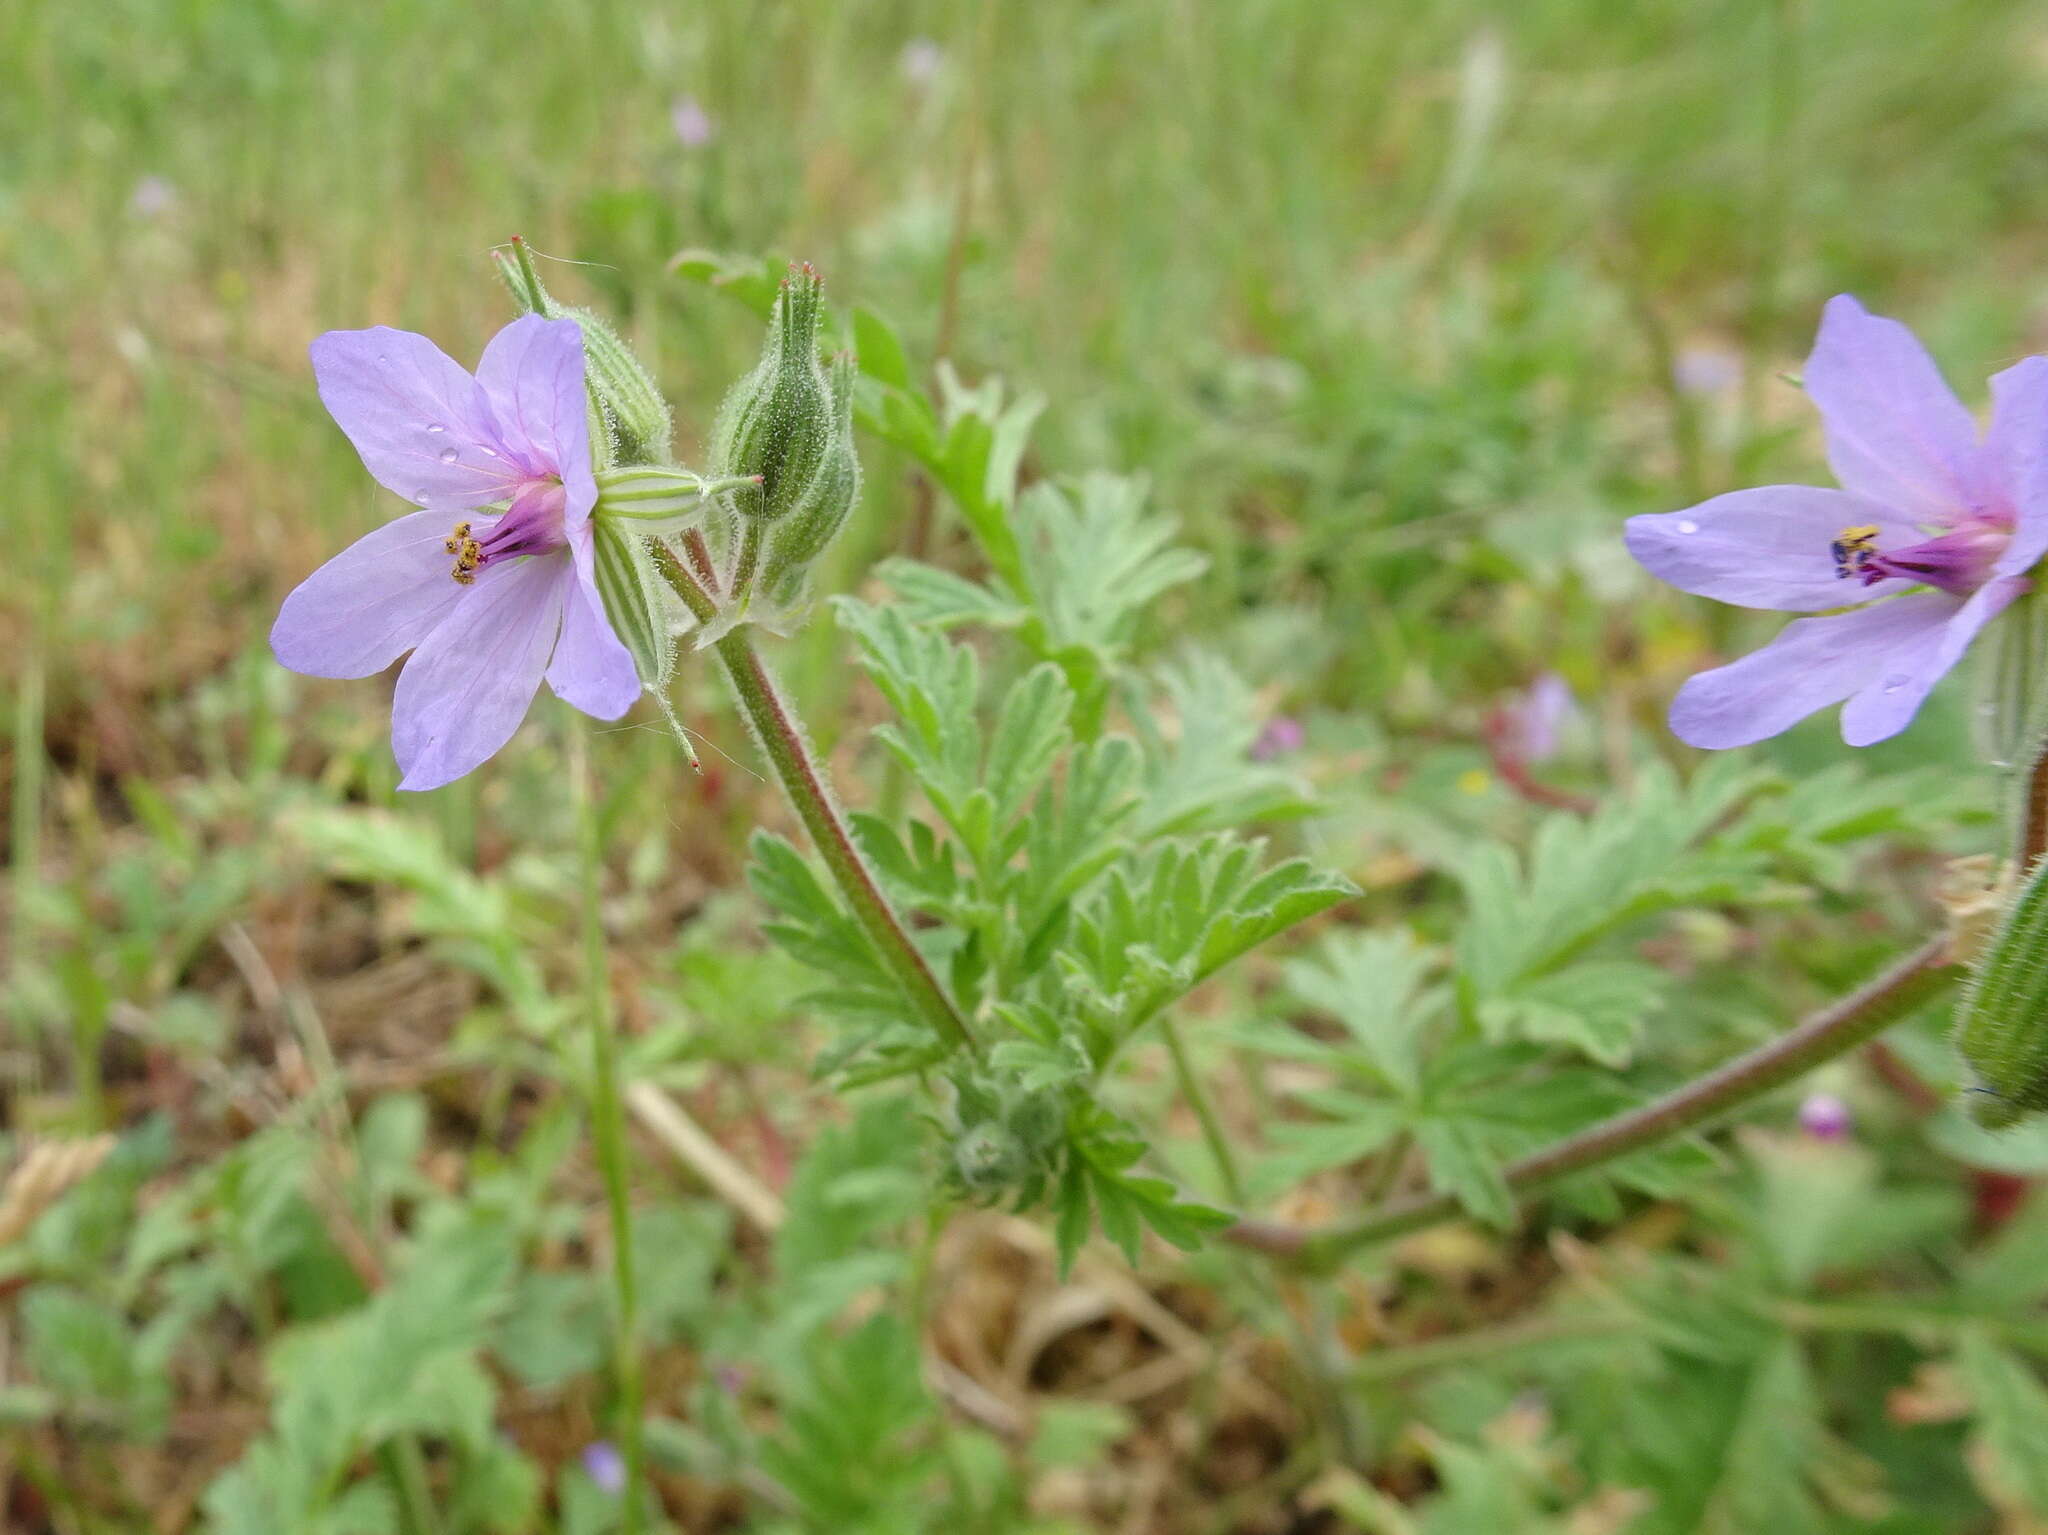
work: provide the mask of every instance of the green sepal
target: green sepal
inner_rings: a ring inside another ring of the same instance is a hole
[[[1966,1100],[1970,1115],[1984,1127],[1998,1130],[2048,1108],[2048,860],[2038,861],[2009,906],[1996,934],[1980,955],[1957,1014],[1954,1042],[1977,1079]]]

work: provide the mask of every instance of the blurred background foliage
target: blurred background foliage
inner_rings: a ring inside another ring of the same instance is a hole
[[[1803,1136],[1781,1101],[1690,1182],[1498,1232],[1431,1232],[1321,1282],[1274,1281],[1236,1257],[1093,1253],[1064,1280],[1037,1225],[975,1215],[924,1241],[917,1146],[894,1099],[839,1106],[808,1079],[819,1035],[739,876],[749,831],[788,822],[701,668],[678,682],[708,770],[692,779],[645,717],[608,731],[543,705],[512,752],[443,794],[397,800],[381,689],[286,675],[264,643],[280,595],[390,509],[315,400],[304,347],[320,330],[385,322],[425,331],[467,362],[508,313],[487,253],[515,232],[558,261],[551,284],[612,314],[672,394],[686,463],[759,341],[754,315],[670,269],[683,248],[813,260],[837,299],[890,317],[914,361],[1044,398],[1024,479],[1100,467],[1143,477],[1207,565],[1148,614],[1134,650],[1166,662],[1195,634],[1237,674],[1179,699],[1315,785],[1316,812],[1273,833],[1368,888],[1312,938],[1203,992],[1189,1039],[1280,1214],[1327,1218],[1368,1197],[1297,1104],[1359,1063],[1273,1058],[1273,1032],[1342,1043],[1344,976],[1408,962],[1351,931],[1398,921],[1437,947],[1459,939],[1461,859],[1589,805],[1641,816],[1699,766],[1660,731],[1676,682],[1770,629],[1652,586],[1620,549],[1619,520],[1748,483],[1825,477],[1795,373],[1825,296],[1848,289],[1926,336],[1962,389],[2048,341],[2048,18],[2020,0],[1444,0],[1384,7],[1303,0],[493,5],[295,0],[19,0],[0,9],[0,638],[8,831],[0,1143],[19,1167],[38,1138],[113,1134],[67,1196],[0,1254],[0,1525],[34,1531],[253,1530],[292,1477],[327,1530],[607,1530],[603,1292],[586,1276],[604,1235],[577,1107],[572,736],[603,784],[607,927],[632,1074],[682,1101],[781,1212],[739,1211],[651,1130],[637,1144],[661,1506],[682,1530],[2024,1531],[2048,1516],[2048,1396],[2035,1375],[2048,1222],[2023,1201],[2048,1147],[1973,1137],[1939,1104],[1953,1073],[1932,1018],[1822,1082],[1855,1110],[1851,1141]],[[1744,811],[1716,833],[1747,882],[1621,933],[1648,1024],[1608,1054],[1654,1085],[1755,1041],[1929,930],[1942,858],[1994,847],[1993,794],[1953,684],[1905,738],[1855,760],[1821,719],[1758,751]],[[867,494],[824,585],[877,597],[876,561],[903,552],[979,577],[974,543],[906,454],[869,441]],[[883,709],[825,618],[777,654],[854,803],[891,805],[905,787],[867,740]],[[1200,1182],[1200,1142],[1156,1053],[1133,1052],[1123,1088]],[[1503,733],[1541,677],[1574,695],[1553,745]]]

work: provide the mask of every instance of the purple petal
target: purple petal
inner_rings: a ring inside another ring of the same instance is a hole
[[[1773,610],[1814,611],[1863,600],[1868,593],[1859,582],[1839,579],[1830,546],[1846,527],[1877,525],[1880,547],[1919,542],[1919,530],[1882,507],[1845,492],[1818,487],[1783,485],[1731,492],[1680,512],[1640,515],[1628,519],[1624,537],[1630,553],[1652,574],[1679,589],[1736,605]],[[1905,584],[1893,579],[1869,590],[1895,590]]]
[[[587,535],[570,539],[576,567],[576,581],[568,586],[560,636],[545,678],[553,691],[572,706],[598,719],[613,720],[623,716],[640,695],[641,684],[633,656],[612,628],[596,588]]]
[[[580,527],[596,500],[596,490],[591,470],[582,334],[574,320],[526,315],[502,329],[487,346],[478,366],[477,380],[490,405],[500,433],[500,446],[521,460],[530,475],[557,475],[569,491],[565,526]]]
[[[325,563],[287,596],[270,635],[274,653],[283,665],[300,673],[329,678],[361,678],[381,671],[425,638],[468,590],[451,579],[452,560],[444,545],[450,526],[442,512],[420,511],[400,518],[371,533]]]
[[[1962,606],[1958,599],[1942,593],[1921,593],[1875,603],[1845,614],[1794,621],[1767,645],[1731,664],[1691,677],[1674,700],[1669,717],[1674,734],[1696,747],[1720,749],[1751,744],[1782,732],[1806,716],[1891,675],[1893,653],[1911,651],[1941,631]]]
[[[1970,472],[1977,436],[1973,418],[1951,392],[1924,348],[1904,324],[1868,314],[1854,298],[1841,294],[1828,302],[1816,344],[1805,368],[1804,385],[1822,415],[1830,463],[1844,489],[1893,508],[1912,521],[1946,521],[1970,506]]]
[[[321,400],[356,448],[369,472],[380,484],[409,500],[443,513],[480,506],[509,496],[521,476],[498,452],[490,407],[471,376],[423,336],[383,326],[365,330],[328,332],[312,342],[310,353]]]
[[[2029,569],[2048,552],[2048,358],[2036,355],[1991,378],[1992,411],[1990,424],[1979,452],[1980,491],[1988,511],[2009,513],[2015,523],[2012,541],[1994,568],[1997,575],[2017,575]]]
[[[2029,584],[2023,579],[2008,577],[1988,582],[1942,625],[1932,631],[1917,629],[1888,653],[1879,675],[1846,703],[1841,718],[1843,739],[1851,746],[1867,746],[1897,734],[1907,726],[1934,685],[1957,663],[1982,627],[2011,603]]]
[[[485,567],[464,601],[422,641],[400,676],[393,707],[393,750],[403,773],[400,789],[425,790],[443,786],[478,767],[510,739],[527,713],[557,640],[565,592],[573,583],[572,565],[565,553],[556,553]]]

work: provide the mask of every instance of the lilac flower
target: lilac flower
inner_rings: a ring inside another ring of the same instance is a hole
[[[716,123],[694,96],[686,95],[676,98],[671,107],[670,120],[674,133],[683,147],[691,149],[700,148],[711,142],[716,135]]]
[[[1672,366],[1673,379],[1680,391],[1690,395],[1711,395],[1733,386],[1741,377],[1740,361],[1735,355],[1723,349],[1703,347],[1687,347],[1678,354]]]
[[[907,43],[900,54],[899,67],[904,78],[912,84],[920,86],[929,85],[936,77],[944,64],[944,50],[937,42],[927,37],[918,37]]]
[[[1299,750],[1305,744],[1305,731],[1300,721],[1292,716],[1280,715],[1267,720],[1249,750],[1250,759],[1257,762],[1270,762]]]
[[[1853,1129],[1853,1115],[1847,1103],[1836,1095],[1824,1092],[1813,1092],[1803,1100],[1798,1111],[1798,1120],[1802,1130],[1815,1139],[1826,1141],[1842,1140]]]
[[[1816,613],[1875,597],[1849,612],[1796,621],[1761,651],[1688,680],[1672,706],[1671,725],[1677,736],[1701,748],[1734,748],[1775,735],[1816,710],[1847,699],[1840,722],[1848,745],[1869,745],[1898,733],[1984,625],[2029,587],[2024,575],[2048,548],[2048,358],[2031,357],[1991,379],[1992,417],[1982,435],[1908,328],[1868,313],[1850,296],[1829,301],[1804,382],[1822,417],[1829,460],[1842,487],[1772,486],[1721,495],[1688,510],[1629,519],[1627,548],[1651,573],[1681,589],[1741,606]]]
[[[511,739],[544,677],[556,694],[589,715],[615,720],[633,704],[640,687],[632,658],[608,620],[594,582],[590,517],[596,498],[588,438],[582,336],[575,322],[529,315],[507,326],[488,344],[474,378],[422,336],[385,327],[326,333],[310,349],[321,398],[379,483],[423,507],[371,533],[321,567],[287,597],[270,637],[278,660],[295,671],[330,678],[366,678],[411,651],[395,693],[392,740],[406,790],[439,788],[477,767]]]
[[[586,1445],[581,1452],[580,1459],[585,1472],[601,1491],[617,1497],[624,1490],[626,1478],[624,1461],[618,1449],[608,1441],[599,1440]]]
[[[151,174],[140,178],[132,190],[129,205],[133,214],[146,219],[157,219],[173,211],[179,200],[176,190],[169,181],[158,175]]]
[[[1570,686],[1556,672],[1545,672],[1516,697],[1507,710],[1507,745],[1515,751],[1521,761],[1532,764],[1544,761],[1558,750],[1560,730],[1576,710]]]

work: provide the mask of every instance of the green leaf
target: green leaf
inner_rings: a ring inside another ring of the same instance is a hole
[[[973,649],[949,641],[941,632],[916,626],[895,606],[875,607],[843,595],[832,602],[840,622],[854,635],[863,652],[863,667],[880,687],[899,720],[875,734],[903,762],[940,815],[968,841],[967,802],[978,784],[982,752],[976,713],[980,671]]]
[[[1605,1065],[1619,1066],[1627,1063],[1644,1025],[1662,1006],[1667,975],[1654,967],[1626,960],[1584,961],[1519,984],[1507,994],[1482,1003],[1478,1016],[1491,1038],[1521,1037],[1570,1046]]]
[[[1703,1535],[1755,1535],[1762,1531],[1792,1535],[1817,1528],[1820,1519],[1807,1482],[1822,1436],[1818,1405],[1797,1338],[1783,1334],[1753,1363],[1719,1461],[1720,1475],[1699,1523]]]
[[[1291,961],[1284,970],[1287,986],[1298,1002],[1337,1018],[1375,1074],[1402,1095],[1412,1098],[1419,1092],[1422,1076],[1423,1032],[1429,1013],[1420,1003],[1423,985],[1437,959],[1404,929],[1374,931],[1345,930],[1329,934],[1312,959]],[[1317,1043],[1312,1053],[1326,1056],[1335,1052]],[[1289,1030],[1296,1041],[1308,1038]]]
[[[988,751],[985,783],[994,798],[995,826],[1008,827],[1037,791],[1067,737],[1066,724],[1074,696],[1057,667],[1042,662],[1016,681],[1006,695]]]
[[[832,976],[856,992],[870,989],[893,994],[894,983],[856,922],[846,913],[807,860],[784,837],[758,829],[750,841],[749,881],[763,900],[787,920],[770,926],[769,931],[779,944],[803,962]]]
[[[991,588],[922,562],[893,557],[878,564],[874,573],[896,596],[913,623],[947,629],[970,623],[992,628],[1012,628],[1026,621],[1028,610]]]
[[[1269,1134],[1276,1151],[1262,1163],[1257,1183],[1265,1190],[1276,1193],[1318,1173],[1352,1164],[1380,1150],[1409,1123],[1409,1116],[1399,1104],[1350,1096],[1350,1102],[1339,1104],[1326,1099],[1316,1105],[1326,1111],[1341,1110],[1341,1116],[1332,1123],[1285,1123],[1273,1126]]]
[[[1212,919],[1202,938],[1196,968],[1197,980],[1207,978],[1239,956],[1302,921],[1360,893],[1356,885],[1340,875],[1317,869],[1304,859],[1295,859],[1274,867],[1242,890],[1228,909]]]
[[[692,247],[671,258],[668,269],[671,274],[706,286],[736,299],[764,322],[772,311],[786,265],[772,257],[728,255]]]
[[[1184,834],[1302,816],[1313,812],[1314,800],[1296,774],[1278,765],[1254,761],[1251,752],[1264,714],[1252,689],[1220,656],[1190,646],[1172,664],[1159,669],[1158,678],[1179,733],[1169,742],[1147,721],[1147,790],[1139,825],[1146,835]]]
[[[1975,1406],[1977,1428],[1996,1468],[1999,1481],[2031,1514],[2048,1516],[2048,1410],[2048,1392],[2033,1368],[1996,1344],[1984,1330],[1972,1327],[1961,1336],[1956,1362],[1965,1387]]]
[[[1118,832],[1136,807],[1136,790],[1141,764],[1137,746],[1126,737],[1106,736],[1075,751],[1069,758],[1061,785],[1041,796],[1029,819],[1026,836],[1026,866],[1016,899],[1028,925],[1034,929],[1126,849]]]
[[[541,1480],[537,1467],[510,1443],[494,1436],[479,1449],[460,1458],[449,1503],[449,1522],[457,1529],[491,1535],[523,1535],[534,1528],[540,1515]]]
[[[1460,934],[1458,974],[1481,1001],[1507,995],[1518,985],[1563,967],[1604,936],[1643,916],[1685,905],[1737,900],[1755,893],[1761,863],[1754,854],[1699,849],[1698,842],[1762,781],[1754,770],[1726,760],[1708,765],[1685,787],[1662,765],[1644,771],[1631,799],[1613,801],[1588,818],[1564,813],[1547,816],[1538,828],[1524,868],[1510,851],[1494,842],[1476,845],[1459,858],[1453,869],[1465,891],[1469,914]],[[1609,1048],[1612,1036],[1595,1032]]]
[[[1132,637],[1138,615],[1163,593],[1200,575],[1207,565],[1201,556],[1172,544],[1179,527],[1175,519],[1146,511],[1151,488],[1146,477],[1093,472],[1070,481],[1034,485],[1019,502],[1018,519],[1028,530],[1033,592],[1054,652],[1080,648],[1096,652],[1106,663],[1119,656]]]
[[[1432,1187],[1455,1198],[1467,1212],[1493,1226],[1504,1229],[1514,1222],[1515,1204],[1501,1172],[1497,1154],[1482,1127],[1459,1119],[1435,1117],[1422,1120],[1413,1127],[1416,1140],[1424,1155]]]
[[[862,373],[886,385],[905,390],[912,388],[909,364],[897,331],[882,315],[867,306],[855,306],[852,316],[854,342]]]

